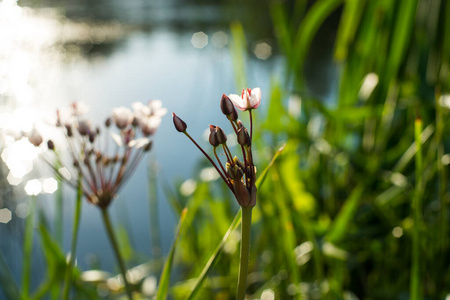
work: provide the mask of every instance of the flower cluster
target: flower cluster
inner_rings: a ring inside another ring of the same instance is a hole
[[[106,208],[117,194],[119,190],[135,170],[145,153],[151,149],[152,143],[151,137],[160,125],[162,116],[168,111],[162,107],[162,101],[154,100],[145,105],[137,102],[132,105],[133,111],[125,107],[114,108],[111,115],[104,123],[104,130],[106,134],[101,138],[103,131],[98,127],[94,127],[85,116],[86,111],[80,103],[73,103],[68,110],[58,110],[56,126],[62,129],[67,143],[72,163],[77,174],[67,173],[71,168],[57,168],[47,157],[46,160],[61,178],[69,182],[72,186],[77,187],[77,177],[81,182],[81,188],[88,201],[102,208]],[[56,151],[54,142],[50,139],[47,143],[49,149],[55,153],[57,158],[57,165],[63,165],[62,160],[59,155],[61,151]],[[41,139],[33,135],[29,138],[36,146]]]
[[[222,112],[228,119],[236,135],[237,142],[240,146],[242,153],[242,160],[232,154],[227,144],[227,136],[221,127],[214,125],[210,125],[209,143],[213,146],[214,155],[216,162],[210,157],[186,131],[187,127],[186,123],[173,113],[173,120],[176,130],[183,133],[192,141],[211,163],[232,192],[241,207],[254,207],[256,203],[256,194],[257,190],[255,185],[256,171],[253,160],[252,149],[252,133],[253,129],[252,110],[259,106],[261,99],[261,92],[258,87],[253,89],[244,89],[240,97],[237,95],[232,94],[228,96],[224,94],[220,101],[220,107]],[[241,110],[249,112],[250,120],[250,134],[244,124],[238,118],[238,114],[236,107]],[[217,148],[222,149],[226,160],[225,167],[217,153]]]

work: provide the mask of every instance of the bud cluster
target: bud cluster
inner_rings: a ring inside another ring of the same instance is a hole
[[[252,151],[252,109],[257,108],[260,103],[261,97],[260,88],[252,89],[244,89],[241,98],[236,95],[223,95],[220,101],[220,108],[222,112],[228,119],[236,135],[237,142],[240,146],[242,156],[242,160],[232,154],[227,144],[227,136],[220,126],[212,125],[208,126],[210,130],[209,141],[213,148],[215,161],[207,154],[187,132],[187,127],[186,123],[173,113],[173,120],[176,130],[185,134],[199,149],[211,163],[232,192],[240,206],[245,207],[253,207],[256,203],[256,194],[257,190],[255,185],[256,177],[256,169],[254,165]],[[250,121],[250,133],[244,125],[238,118],[238,114],[236,107],[244,111],[249,111]],[[217,149],[221,149],[226,159],[225,165],[223,164],[217,153]]]
[[[75,103],[68,109],[57,111],[56,127],[60,128],[64,135],[71,161],[71,167],[66,167],[64,172],[55,165],[64,166],[63,160],[60,155],[64,150],[58,148],[52,140],[47,140],[47,148],[56,156],[56,163],[52,163],[50,157],[44,157],[47,162],[61,178],[77,188],[77,178],[81,179],[81,186],[83,193],[90,202],[102,208],[107,208],[122,186],[135,170],[145,153],[151,149],[152,143],[151,137],[161,123],[161,118],[167,112],[160,100],[155,100],[146,105],[139,103],[133,103],[133,111],[125,107],[121,107],[113,109],[110,117],[105,120],[103,130],[98,126],[94,127],[85,115],[85,111],[80,110],[80,103]],[[30,141],[37,147],[44,141],[33,132],[29,137]],[[100,137],[104,131],[104,137]]]

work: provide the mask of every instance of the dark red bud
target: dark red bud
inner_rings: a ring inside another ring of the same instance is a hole
[[[250,137],[246,128],[242,127],[238,130],[237,135],[237,140],[240,145],[245,146],[249,146],[251,145],[251,141]]]
[[[227,137],[224,131],[218,126],[216,126],[217,134],[217,138],[219,143],[221,144],[225,144],[227,140]]]
[[[175,126],[176,130],[180,132],[185,132],[187,128],[187,126],[185,122],[174,113],[172,113],[174,126]]]
[[[48,140],[47,143],[47,145],[48,149],[53,150],[55,149],[55,146],[53,141],[52,140]]]
[[[214,125],[210,125],[210,130],[209,141],[212,146],[215,147],[219,146],[220,144],[217,137],[217,127]]]
[[[107,118],[105,122],[105,127],[108,127],[106,128],[110,127],[111,123],[111,118]]]
[[[223,94],[220,103],[220,107],[223,114],[228,116],[229,115],[233,112],[234,106],[232,102],[227,95]]]
[[[220,102],[220,107],[223,114],[230,117],[232,121],[233,121],[237,120],[238,116],[237,111],[232,102],[227,95],[223,94],[223,95]]]

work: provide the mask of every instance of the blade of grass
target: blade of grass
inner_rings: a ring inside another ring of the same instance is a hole
[[[359,27],[359,23],[364,10],[365,2],[364,0],[346,0],[337,35],[336,39],[335,58],[339,61],[344,61],[347,57],[349,47],[354,38]]]
[[[326,236],[326,238],[329,242],[334,243],[339,241],[346,235],[348,227],[352,222],[355,214],[358,207],[359,201],[364,190],[362,185],[355,187],[349,197],[345,202],[337,216],[330,227],[331,229]]]
[[[8,299],[19,299],[20,297],[20,292],[16,282],[15,281],[13,276],[6,262],[3,257],[2,253],[0,251],[0,285],[4,294],[7,298]]]
[[[71,285],[72,277],[72,273],[73,267],[75,263],[76,252],[78,237],[79,228],[81,216],[82,202],[82,195],[81,175],[78,179],[78,184],[76,201],[75,205],[76,205],[74,213],[72,233],[70,259],[66,270],[65,279],[62,297],[64,299],[68,299]]]
[[[414,196],[412,204],[413,216],[414,222],[412,238],[412,264],[411,273],[410,296],[411,300],[418,300],[423,299],[422,292],[422,287],[420,265],[421,260],[420,255],[420,230],[422,218],[421,217],[421,200],[423,192],[422,181],[422,173],[423,169],[422,158],[422,144],[421,140],[422,126],[422,120],[418,117],[415,121],[415,126],[414,128],[416,149],[415,162],[415,179],[416,179]]]
[[[228,238],[233,231],[240,225],[241,221],[241,209],[236,214],[227,231],[219,244],[214,251],[197,279],[191,292],[186,299],[190,300],[195,299],[195,297],[201,288],[204,281],[208,273],[213,266]],[[256,181],[255,185],[258,189],[261,186],[269,170],[282,152],[285,146],[282,146],[277,150],[268,166],[263,170],[261,174]]]
[[[33,229],[34,220],[36,212],[37,198],[36,196],[31,196],[29,203],[29,214],[26,220],[25,225],[24,243],[23,250],[23,262],[22,285],[22,299],[29,299],[30,288],[31,274],[32,251],[33,241]]]
[[[159,223],[158,201],[157,186],[157,166],[156,159],[152,160],[149,160],[148,173],[148,177],[149,183],[148,188],[149,210],[150,235],[151,243],[151,253],[152,257],[156,260],[160,260],[162,255],[161,250],[161,243]]]
[[[310,45],[318,30],[328,16],[340,6],[343,0],[323,0],[321,1],[316,1],[309,10],[305,18],[299,27],[293,43],[293,49],[291,57],[291,66],[292,70],[301,72],[306,55]]]
[[[170,282],[170,278],[172,267],[176,246],[182,230],[185,223],[186,217],[188,211],[185,207],[182,212],[180,218],[178,226],[176,235],[167,258],[160,278],[159,285],[156,298],[158,300],[163,300],[167,298],[168,290]]]
[[[242,88],[247,87],[246,78],[246,70],[245,66],[246,56],[246,40],[244,31],[241,22],[233,22],[231,25],[232,42],[230,47],[234,73],[236,87],[239,91]]]

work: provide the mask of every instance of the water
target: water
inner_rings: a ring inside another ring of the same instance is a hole
[[[138,1],[127,2],[117,1],[112,4],[87,9],[88,5],[64,7],[70,19],[62,18],[61,9],[48,2],[48,9],[21,8],[12,1],[3,1],[0,13],[3,17],[0,29],[4,42],[0,47],[0,62],[3,67],[0,73],[0,104],[2,108],[1,136],[2,150],[13,142],[12,136],[35,127],[44,127],[42,121],[51,119],[56,107],[63,107],[74,101],[83,101],[90,106],[90,118],[101,123],[113,107],[129,106],[136,101],[146,102],[151,99],[161,99],[168,112],[154,138],[154,145],[150,157],[156,160],[160,170],[158,195],[159,215],[163,253],[167,253],[173,237],[176,220],[161,188],[163,182],[173,183],[177,180],[185,180],[194,174],[194,167],[202,156],[185,137],[174,130],[170,113],[175,112],[187,122],[191,135],[200,139],[208,124],[227,125],[218,106],[222,93],[238,93],[241,87],[236,87],[230,54],[226,46],[222,48],[213,45],[212,35],[221,30],[230,38],[228,28],[219,16],[220,6],[201,6],[197,11],[195,6],[180,7],[176,2],[157,1],[154,7],[147,7],[143,12]],[[150,258],[149,212],[147,193],[147,159],[146,157],[111,207],[111,215],[115,221],[124,222],[136,251]],[[1,194],[0,208],[7,207],[12,213],[12,220],[6,224],[0,223],[0,248],[16,278],[20,279],[23,220],[16,213],[17,205],[27,202],[28,196],[23,192],[26,181],[36,177],[47,177],[52,174],[44,168],[35,169],[20,178],[21,182],[12,187],[5,183],[9,171],[3,166],[3,182],[10,192]],[[112,272],[115,264],[97,208],[84,202],[78,248],[78,265],[84,270],[96,263],[104,270]],[[253,57],[247,62],[249,87],[261,86],[264,97],[269,90],[270,77],[280,72],[281,60],[271,57],[265,61]],[[64,188],[64,250],[68,252],[73,211],[74,193],[68,186]],[[54,213],[54,203],[52,195],[41,195],[38,200],[41,208],[52,221]],[[36,286],[44,264],[39,253],[39,239],[35,238],[35,248],[33,266]],[[203,30],[210,40],[204,48],[195,48],[191,41],[193,33]],[[180,22],[189,20],[189,15],[195,28],[179,28]],[[42,132],[46,138],[52,138],[52,132]],[[83,15],[89,16],[89,21],[79,20]]]

